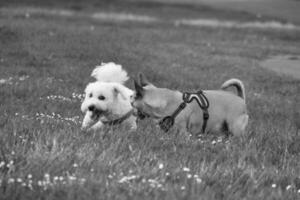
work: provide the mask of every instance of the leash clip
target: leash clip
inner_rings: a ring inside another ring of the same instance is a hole
[[[174,123],[174,118],[172,116],[168,116],[164,118],[159,122],[160,129],[161,128],[164,132],[168,132],[171,127],[172,127]]]
[[[206,112],[204,112],[203,115],[204,120],[208,120],[209,118],[209,114]]]
[[[174,122],[176,117],[186,106],[186,102],[182,102],[184,103],[181,103],[177,109],[176,109],[172,115],[164,117],[159,123],[160,128],[165,132],[168,132],[170,128],[174,125]]]

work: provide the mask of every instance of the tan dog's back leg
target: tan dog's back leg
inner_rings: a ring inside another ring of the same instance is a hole
[[[231,130],[234,136],[239,136],[244,134],[245,132],[246,127],[248,123],[248,118],[249,118],[247,114],[244,114],[239,117],[233,122]]]

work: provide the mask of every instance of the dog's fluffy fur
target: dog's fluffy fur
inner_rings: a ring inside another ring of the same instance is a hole
[[[112,63],[102,63],[102,65],[96,67],[93,71],[91,75],[96,81],[88,84],[85,90],[85,98],[81,105],[81,109],[85,116],[82,123],[82,130],[91,129],[96,130],[102,127],[106,123],[123,117],[133,109],[130,102],[130,98],[133,94],[133,91],[123,85],[128,79],[127,72],[121,68],[123,66]],[[136,118],[132,115],[122,122],[129,124],[132,129],[136,129]]]
[[[248,117],[245,100],[245,91],[243,83],[237,79],[230,79],[221,85],[221,90],[204,90],[204,93],[210,104],[208,110],[209,114],[209,118],[207,122],[206,133],[226,132],[235,135],[243,135],[248,121]],[[164,117],[172,114],[183,101],[181,92],[163,88],[158,88],[148,81],[146,79],[144,75],[140,74],[138,81],[135,81],[135,94],[132,100],[132,105],[141,112],[155,119],[160,120]],[[175,119],[175,126],[181,131],[190,133],[193,135],[197,135],[201,133],[203,122],[203,112],[196,101],[191,101]],[[238,95],[236,95],[224,89],[233,86],[237,87]]]

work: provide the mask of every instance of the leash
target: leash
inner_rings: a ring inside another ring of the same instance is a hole
[[[203,113],[203,118],[202,133],[205,133],[206,125],[207,127],[207,122],[209,118],[208,107],[209,109],[209,102],[207,98],[204,94],[202,90],[197,91],[199,92],[193,93],[189,93],[187,92],[183,93],[183,101],[175,111],[169,116],[164,117],[159,123],[160,128],[165,132],[168,132],[169,130],[174,124],[175,119],[178,114],[185,108],[187,104],[193,102],[191,101],[196,100],[200,108],[202,109]]]
[[[133,110],[130,110],[130,111],[125,114],[125,115],[120,118],[110,121],[104,121],[104,122],[102,121],[103,124],[112,126],[120,124],[127,119],[133,114]]]

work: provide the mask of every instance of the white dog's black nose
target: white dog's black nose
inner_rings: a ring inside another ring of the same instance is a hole
[[[89,111],[94,111],[95,110],[95,106],[94,105],[90,105],[88,108]]]

